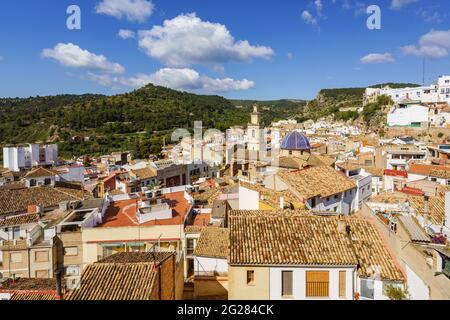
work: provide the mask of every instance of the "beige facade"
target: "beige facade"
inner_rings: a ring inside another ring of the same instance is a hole
[[[82,235],[80,231],[76,232],[63,232],[58,236],[61,240],[63,248],[62,252],[63,258],[63,263],[64,271],[63,275],[65,279],[68,288],[72,288],[76,286],[80,278],[83,267],[83,254]]]
[[[104,248],[117,248],[117,252],[128,251],[148,251],[154,246],[159,246],[162,251],[180,251],[184,244],[184,232],[183,225],[158,225],[154,226],[149,226],[141,227],[137,226],[123,227],[109,227],[86,228],[82,229],[82,237],[83,267],[98,260],[109,254]],[[111,251],[111,254],[116,252]]]
[[[229,266],[228,275],[228,296],[229,300],[268,300],[270,297],[270,290],[269,286],[270,282],[270,267],[255,267],[233,266]],[[247,273],[253,273],[253,280],[248,284],[248,276],[252,276]]]
[[[27,247],[25,241],[16,241],[16,245],[5,245],[0,248],[3,262],[0,265],[0,273],[4,277],[8,277],[45,278],[52,278],[58,267],[58,251],[56,245]]]

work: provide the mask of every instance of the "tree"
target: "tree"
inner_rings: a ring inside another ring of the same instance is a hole
[[[85,156],[83,162],[83,166],[86,167],[90,167],[91,165],[91,158],[89,156]]]
[[[397,286],[390,284],[386,286],[386,296],[391,300],[405,300],[409,299],[409,294],[407,288],[403,288],[402,286]]]

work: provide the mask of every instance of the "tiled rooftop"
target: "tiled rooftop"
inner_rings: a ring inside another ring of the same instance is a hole
[[[145,263],[95,263],[87,266],[82,275],[79,288],[72,291],[66,295],[65,299],[70,300],[150,300],[152,292],[153,285],[157,277],[157,273],[153,262]]]
[[[228,257],[229,241],[229,230],[225,228],[207,227],[202,229],[194,254],[195,256],[225,259]]]
[[[27,179],[55,176],[58,173],[55,171],[51,170],[40,167],[40,168],[35,169],[28,172],[24,177]]]
[[[53,207],[64,201],[77,201],[81,200],[85,197],[84,192],[79,185],[78,188],[66,186],[57,186],[53,187],[49,186],[39,187],[8,190],[0,190],[0,215],[26,212],[29,205],[42,205],[45,207]]]
[[[138,226],[139,224],[136,215],[137,206],[139,199],[131,199],[129,200],[117,201],[110,204],[103,219],[103,223],[97,226],[100,227],[119,227]],[[179,225],[183,224],[186,215],[191,205],[189,203],[184,197],[184,192],[177,192],[164,195],[163,198],[169,200],[173,215],[171,219],[167,219],[154,221],[154,220],[140,224],[140,226],[169,225]]]
[[[255,184],[248,183],[244,181],[240,181],[240,186],[252,190],[257,191],[259,194],[261,202],[266,204],[275,209],[280,208],[280,198],[282,197],[285,204],[291,203],[295,207],[300,206],[301,200],[296,197],[292,192],[288,191],[277,192],[259,185]]]
[[[330,167],[324,166],[314,167],[303,170],[291,172],[279,172],[278,175],[304,198],[309,199],[316,196],[326,197],[346,191],[357,187],[356,186],[355,182],[347,178],[346,176]]]
[[[120,252],[122,253],[117,253],[98,261],[97,263],[139,263],[158,262],[162,262],[175,254],[172,252]]]
[[[343,223],[351,229],[350,234],[338,231],[338,223],[339,217],[328,217],[293,215],[257,215],[231,215],[230,220],[230,246],[229,265],[297,265],[344,266],[359,265],[358,273],[363,277],[368,277],[372,275],[371,266],[381,266],[381,279],[396,281],[403,281],[404,277],[401,271],[383,244],[382,239],[375,228],[369,221],[358,218],[342,218]]]
[[[23,214],[21,215],[13,216],[5,218],[0,218],[0,228],[2,228],[12,226],[16,226],[26,224],[36,223],[38,222],[40,218],[39,214]]]
[[[450,177],[450,166],[442,165],[420,164],[422,163],[414,163],[410,165],[410,168],[408,172],[411,173],[430,176],[442,177],[442,178],[446,177]]]

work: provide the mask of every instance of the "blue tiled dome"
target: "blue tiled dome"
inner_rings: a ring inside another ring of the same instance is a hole
[[[309,141],[306,136],[299,132],[295,131],[290,133],[283,139],[281,146],[282,149],[295,150],[310,150],[311,148]]]

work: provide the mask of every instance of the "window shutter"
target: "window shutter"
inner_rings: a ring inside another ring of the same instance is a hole
[[[340,271],[339,274],[339,297],[345,297],[346,295],[346,271]]]
[[[282,296],[292,296],[293,294],[293,272],[291,271],[282,271]]]

